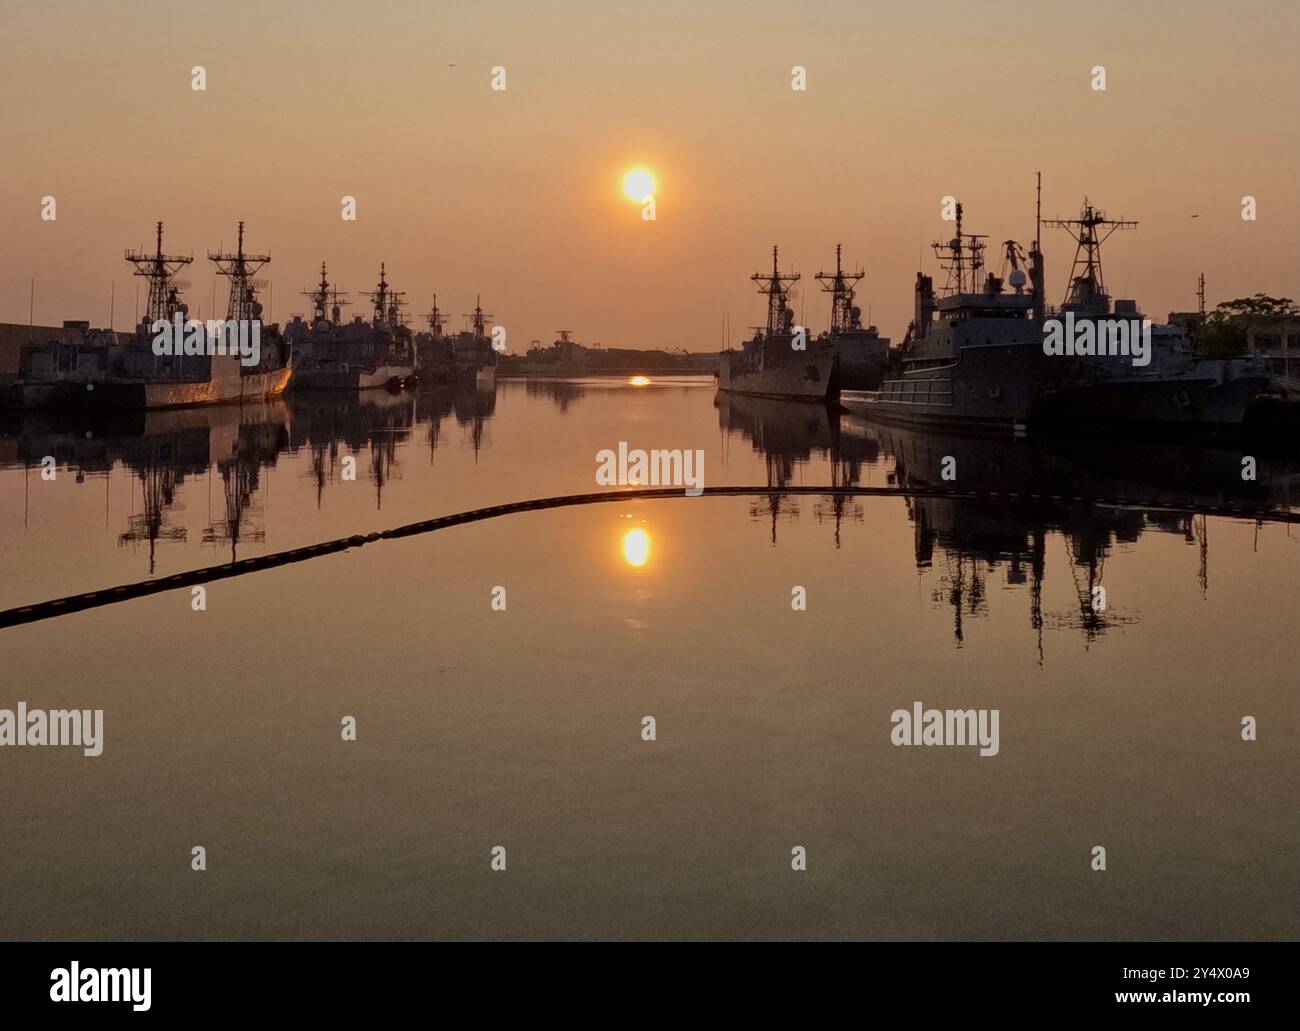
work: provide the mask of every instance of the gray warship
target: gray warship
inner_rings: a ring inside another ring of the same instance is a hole
[[[876,389],[880,386],[890,353],[890,339],[881,337],[875,325],[862,326],[862,310],[856,302],[856,285],[866,276],[864,271],[845,272],[842,266],[841,245],[836,244],[836,270],[832,273],[818,271],[814,277],[821,284],[823,291],[831,295],[832,305],[829,331],[819,336],[819,342],[831,346],[838,357],[837,384],[840,390]]]
[[[1255,403],[1274,392],[1265,359],[1254,357],[1212,359],[1196,354],[1193,340],[1181,326],[1150,323],[1133,300],[1111,298],[1104,284],[1100,246],[1114,231],[1136,227],[1138,222],[1109,218],[1085,198],[1078,218],[1052,220],[1044,224],[1068,231],[1077,244],[1065,300],[1056,317],[1070,316],[1072,323],[1093,322],[1094,338],[1100,341],[1113,325],[1127,322],[1130,335],[1149,328],[1149,360],[1141,366],[1124,354],[1055,358],[1076,364],[1078,385],[1059,394],[1044,412],[1044,419],[1058,427],[1103,426],[1175,430],[1182,435],[1228,436],[1243,428]]]
[[[962,204],[956,204],[955,234],[948,242],[931,245],[948,280],[941,296],[936,296],[932,277],[917,271],[914,317],[896,356],[896,371],[886,377],[879,391],[843,391],[840,397],[842,407],[878,420],[924,425],[958,426],[977,431],[1020,433],[1039,415],[1045,400],[1072,381],[1072,364],[1043,354],[1041,323],[1043,312],[1043,260],[1037,238],[1030,249],[1027,275],[1023,251],[1014,240],[1005,241],[1004,277],[985,272],[984,257],[987,236],[964,232]]]
[[[238,225],[238,247],[233,253],[209,253],[208,257],[231,283],[226,321],[256,328],[259,360],[246,365],[237,353],[154,353],[154,327],[157,322],[188,326],[189,309],[182,299],[183,282],[177,276],[194,258],[163,253],[163,222],[157,222],[155,251],[127,251],[125,258],[148,283],[148,298],[143,316],[132,334],[90,329],[87,323],[67,323],[61,339],[29,344],[22,352],[18,379],[0,388],[0,408],[23,409],[125,410],[173,408],[198,405],[244,402],[279,396],[291,380],[290,347],[276,325],[264,323],[254,274],[271,260],[269,255],[246,254],[243,247],[244,223]]]
[[[778,248],[774,245],[772,274],[756,273],[751,278],[767,298],[767,319],[765,327],[757,327],[754,336],[744,344],[741,351],[724,351],[720,357],[718,387],[720,391],[760,397],[825,403],[834,400],[838,392],[835,380],[838,362],[835,347],[824,341],[810,340],[802,333],[803,349],[799,348],[800,338],[789,302],[790,287],[801,278],[797,273],[781,275],[778,264]]]
[[[411,334],[402,317],[402,293],[392,290],[386,279],[386,267],[382,263],[379,282],[370,296],[373,310],[373,321],[367,322],[358,314],[350,324],[340,321],[341,308],[347,303],[329,284],[323,262],[321,280],[316,290],[304,293],[313,300],[313,316],[309,324],[296,316],[286,331],[297,353],[297,365],[294,377],[294,390],[350,390],[383,388],[396,389],[412,384],[415,377],[415,350]]]

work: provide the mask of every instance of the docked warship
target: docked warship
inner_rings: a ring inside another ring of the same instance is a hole
[[[1044,412],[1045,419],[1056,426],[1106,425],[1138,428],[1178,427],[1179,432],[1196,431],[1211,436],[1230,434],[1243,427],[1255,403],[1274,392],[1265,359],[1253,357],[1213,359],[1196,354],[1192,338],[1180,326],[1150,323],[1150,362],[1138,366],[1126,355],[1096,355],[1054,359],[1075,363],[1079,383],[1058,395]],[[1102,277],[1101,244],[1116,230],[1135,228],[1138,222],[1109,218],[1085,199],[1078,219],[1054,219],[1044,224],[1066,230],[1076,242],[1076,251],[1065,299],[1057,316],[1071,315],[1075,325],[1087,320],[1094,324],[1094,338],[1101,341],[1115,324],[1127,322],[1129,334],[1137,334],[1147,320],[1134,300],[1111,299]]]
[[[127,251],[124,258],[149,285],[144,315],[131,334],[89,329],[88,323],[67,323],[62,339],[26,345],[21,354],[18,378],[0,388],[0,407],[24,409],[61,408],[84,410],[156,409],[236,402],[275,397],[284,392],[291,379],[290,346],[275,324],[262,324],[263,307],[258,298],[254,274],[271,261],[269,255],[246,254],[243,247],[244,222],[238,224],[238,246],[233,253],[208,253],[208,258],[231,283],[226,320],[257,326],[259,359],[255,364],[244,364],[239,354],[155,354],[153,345],[155,323],[188,324],[189,309],[182,299],[180,273],[194,257],[163,253],[163,222],[157,222],[155,252]]]
[[[756,327],[754,336],[745,342],[741,351],[723,351],[720,357],[718,387],[720,391],[760,397],[825,403],[837,397],[836,373],[838,364],[835,347],[823,340],[809,340],[800,327],[798,334],[789,300],[791,287],[801,278],[797,273],[780,274],[778,262],[778,248],[774,245],[772,274],[756,273],[751,277],[767,300],[767,318],[765,327]]]
[[[832,299],[830,329],[818,337],[819,342],[832,346],[838,358],[837,383],[841,390],[875,389],[880,386],[890,353],[890,339],[881,337],[875,325],[862,326],[862,310],[856,302],[856,285],[866,276],[864,271],[845,272],[842,268],[841,245],[836,244],[836,270],[832,273],[818,271],[814,276]]]
[[[462,316],[470,321],[467,329],[456,333],[444,333],[445,316],[438,306],[435,294],[434,304],[426,316],[428,331],[417,334],[415,339],[421,378],[437,382],[473,383],[479,386],[494,385],[498,356],[487,328],[487,320],[494,317],[482,310],[481,297],[477,296],[475,310]]]
[[[987,236],[964,232],[962,204],[956,204],[955,235],[947,242],[932,243],[939,266],[948,276],[942,295],[936,296],[932,277],[917,271],[914,314],[897,356],[899,372],[886,378],[879,391],[843,391],[840,405],[874,419],[924,425],[960,425],[973,430],[996,432],[1024,432],[1056,391],[1073,382],[1072,364],[1045,354],[1042,343],[1044,269],[1038,238],[1030,247],[1027,275],[1020,245],[1011,239],[1003,245],[1010,272],[1004,277],[985,272],[984,259]]]
[[[486,320],[494,317],[483,311],[480,297],[476,294],[476,305],[472,313],[467,313],[463,317],[469,320],[469,328],[456,334],[451,340],[453,363],[453,377],[458,380],[471,380],[479,385],[489,385],[495,382],[497,354],[486,328]]]
[[[322,263],[321,281],[315,291],[303,292],[313,300],[313,315],[310,324],[296,317],[286,331],[297,352],[297,364],[294,380],[294,390],[321,390],[398,389],[413,383],[416,375],[414,342],[402,316],[402,292],[392,290],[386,279],[386,266],[381,264],[380,278],[375,290],[369,294],[372,306],[372,320],[367,322],[358,314],[351,323],[341,322],[341,308],[347,303],[326,279],[326,266]]]

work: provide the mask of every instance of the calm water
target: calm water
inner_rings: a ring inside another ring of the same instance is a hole
[[[594,490],[595,452],[618,446],[704,449],[706,483],[770,486],[756,496],[632,501],[503,517],[211,584],[203,613],[180,590],[0,631],[4,708],[103,708],[106,744],[97,759],[70,748],[0,748],[0,935],[9,938],[469,937],[1294,938],[1300,934],[1300,708],[1297,703],[1300,529],[1281,522],[1161,512],[1160,503],[1211,507],[1232,500],[1297,510],[1300,463],[1260,455],[1258,480],[1242,483],[1240,452],[1149,444],[982,442],[882,428],[810,407],[716,399],[711,380],[502,382],[493,393],[342,396],[265,407],[172,413],[103,426],[27,418],[0,428],[0,609],[121,584],[496,503]],[[1026,502],[781,495],[786,485],[939,483],[943,457],[955,456],[960,487],[1150,501],[1137,510],[1067,500]],[[920,700],[928,707],[999,709],[1001,751],[892,746],[890,713]],[[207,848],[207,871],[190,870],[192,846]],[[1258,720],[1258,741],[1240,740],[1244,715]],[[504,874],[488,866],[495,845],[508,849]],[[342,717],[356,717],[358,740],[341,741]],[[792,847],[807,848],[807,871],[791,871]],[[627,538],[637,530],[650,545],[644,563]],[[643,716],[656,717],[657,741],[641,740]],[[1107,848],[1106,872],[1090,869],[1095,845]],[[793,587],[806,588],[807,611],[791,609]],[[506,588],[506,612],[490,607],[495,586]],[[52,483],[39,472],[45,455],[58,463]]]

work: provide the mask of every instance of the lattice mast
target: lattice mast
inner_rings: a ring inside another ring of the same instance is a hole
[[[956,205],[956,235],[946,243],[936,242],[931,245],[940,267],[948,273],[946,293],[951,294],[975,293],[979,288],[980,276],[983,269],[987,235],[965,233],[963,229],[963,206],[959,201]]]
[[[788,304],[791,287],[802,278],[798,273],[780,274],[778,266],[778,247],[773,245],[773,265],[771,274],[755,273],[750,279],[758,285],[760,294],[766,295],[768,302],[766,332],[768,336],[789,332],[793,319],[793,313]]]
[[[471,319],[472,333],[475,338],[483,338],[487,336],[485,330],[486,320],[495,317],[489,313],[485,313],[482,308],[480,295],[476,294],[476,307],[472,313],[463,313],[462,318]]]
[[[836,271],[832,274],[819,271],[815,275],[823,291],[831,294],[832,298],[831,323],[830,330],[832,334],[843,333],[860,328],[860,314],[853,305],[856,284],[865,277],[865,271],[858,271],[850,273],[843,272],[841,260],[841,244],[836,245]]]
[[[402,300],[405,296],[405,292],[393,291],[386,280],[386,271],[385,264],[381,262],[381,271],[380,280],[375,290],[369,294],[373,308],[375,324],[383,323],[393,327],[399,324],[400,311]]]
[[[1093,207],[1085,196],[1079,219],[1051,219],[1043,223],[1048,227],[1065,229],[1077,243],[1065,303],[1066,307],[1106,314],[1110,309],[1110,297],[1105,288],[1101,260],[1100,246],[1115,230],[1135,228],[1139,223],[1131,220],[1113,220],[1106,217],[1104,212]]]
[[[156,250],[151,254],[140,251],[126,250],[124,258],[135,267],[134,275],[146,278],[149,284],[149,294],[143,323],[150,326],[157,320],[171,321],[176,312],[186,310],[180,299],[181,283],[175,279],[180,271],[193,261],[193,256],[165,255],[162,250],[163,225],[161,221],[156,223]]]
[[[443,334],[443,327],[445,318],[437,303],[437,295],[433,294],[433,305],[425,317],[429,326],[431,334],[435,337],[441,337]]]
[[[313,324],[323,320],[331,321],[338,325],[341,317],[341,308],[352,303],[338,289],[336,285],[328,282],[326,262],[321,263],[321,279],[316,289],[301,292],[302,296],[309,298],[313,305]]]
[[[244,224],[241,220],[238,224],[237,247],[234,253],[208,253],[208,259],[217,265],[218,274],[230,278],[230,291],[226,320],[231,321],[261,320],[262,306],[257,300],[257,284],[252,277],[272,260],[269,254],[257,255],[245,254],[243,244]]]

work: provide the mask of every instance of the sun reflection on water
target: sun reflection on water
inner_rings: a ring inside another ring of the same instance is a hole
[[[650,538],[646,530],[642,528],[636,528],[627,532],[622,539],[622,548],[624,559],[631,567],[638,568],[642,567],[647,563],[650,552]]]

